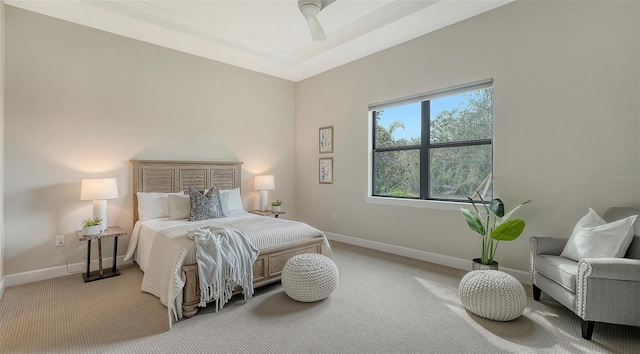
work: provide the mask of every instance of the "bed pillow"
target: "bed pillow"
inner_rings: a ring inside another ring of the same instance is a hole
[[[189,221],[194,221],[215,218],[220,218],[225,216],[222,207],[218,188],[214,185],[206,194],[203,194],[197,190],[191,187],[189,188],[190,208]]]
[[[138,218],[141,220],[146,220],[169,217],[169,204],[168,195],[183,195],[183,192],[173,193],[142,192],[141,192],[137,192],[138,204]]]
[[[635,215],[609,223],[604,220],[593,211],[590,207],[588,214],[581,218],[575,226],[571,235],[561,255],[561,256],[578,261],[583,258],[620,258],[624,256],[634,236],[634,231],[633,224],[638,216]]]
[[[190,210],[190,196],[186,195],[168,195],[169,205],[169,218],[173,220],[181,219],[185,219],[189,218]]]
[[[244,211],[240,190],[241,189],[237,188],[233,189],[220,190],[221,202],[224,214],[228,215],[235,212]]]

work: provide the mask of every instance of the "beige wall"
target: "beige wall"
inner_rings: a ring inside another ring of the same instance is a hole
[[[259,196],[253,189],[253,175],[267,172],[275,175],[277,189],[269,194],[272,199],[282,199],[287,209],[287,216],[295,217],[294,179],[295,175],[295,87],[294,83],[21,10],[6,6],[6,61],[5,172],[6,184],[5,275],[65,265],[62,253],[55,246],[55,235],[67,234],[65,250],[70,263],[84,262],[86,246],[69,233],[80,228],[80,222],[91,215],[92,203],[79,200],[81,178],[112,176],[118,179],[120,198],[108,201],[108,218],[111,224],[118,224],[131,231],[132,225],[131,159],[243,160],[243,194],[246,208],[252,207]],[[127,238],[118,246],[122,255],[126,249]],[[111,242],[105,242],[107,255],[111,252]]]
[[[2,298],[4,287],[4,230],[5,226],[4,217],[4,146],[4,78],[4,59],[5,55],[4,50],[4,37],[5,29],[4,6],[4,2],[0,0],[0,299]]]
[[[639,90],[639,6],[637,2],[597,3],[517,2],[296,84],[6,6],[6,103],[4,147],[5,211],[4,258],[0,250],[0,274],[10,275],[64,265],[64,257],[54,245],[56,235],[67,234],[65,249],[71,263],[83,262],[86,246],[70,235],[91,212],[91,203],[79,201],[80,178],[117,176],[121,198],[109,201],[109,220],[131,230],[132,203],[129,159],[244,160],[243,181],[245,207],[252,207],[258,194],[252,191],[252,175],[267,172],[276,174],[277,189],[270,197],[284,200],[288,215],[329,232],[464,259],[478,256],[478,239],[465,225],[459,212],[367,204],[367,104],[485,79],[494,78],[496,191],[509,205],[527,199],[534,199],[519,215],[529,223],[524,235],[515,242],[501,244],[497,257],[503,266],[527,271],[528,236],[568,234],[576,220],[591,206],[601,213],[611,205],[639,206],[640,191]],[[335,126],[334,185],[318,185],[318,127]]]
[[[459,211],[438,210],[367,204],[368,133],[367,108],[369,104],[490,78],[494,78],[494,161],[495,191],[509,206],[528,199],[534,200],[517,214],[529,223],[524,233],[517,241],[501,243],[496,257],[502,266],[527,272],[529,252],[528,238],[533,235],[567,236],[576,222],[591,207],[602,214],[609,206],[640,206],[639,125],[639,2],[541,2],[516,2],[298,83],[296,103],[297,164],[296,169],[298,218],[329,232],[464,259],[479,257],[480,240],[466,225]],[[335,130],[334,165],[334,185],[318,184],[318,127],[333,125]]]

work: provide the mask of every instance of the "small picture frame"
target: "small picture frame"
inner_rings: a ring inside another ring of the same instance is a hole
[[[333,184],[333,158],[319,158],[319,184]]]
[[[319,153],[333,153],[333,126],[329,126],[327,127],[323,127],[319,129]]]

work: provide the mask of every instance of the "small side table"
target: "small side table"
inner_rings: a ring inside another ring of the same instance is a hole
[[[120,275],[120,274],[116,267],[118,238],[120,236],[124,236],[127,234],[120,226],[111,226],[101,233],[99,234],[88,236],[83,235],[82,230],[77,230],[76,235],[80,241],[88,241],[87,255],[86,272],[83,276],[84,283],[116,276]],[[112,268],[110,269],[103,270],[102,261],[102,253],[101,240],[104,238],[109,238],[114,237],[114,242]],[[91,254],[91,241],[98,239],[98,250],[99,270],[91,272],[90,270]]]
[[[274,212],[270,210],[265,211],[255,210],[250,210],[249,213],[252,213],[258,215],[272,217],[278,218],[279,216],[285,214],[285,212],[283,211],[278,212]]]

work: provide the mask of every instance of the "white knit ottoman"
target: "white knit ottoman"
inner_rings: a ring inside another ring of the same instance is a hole
[[[281,282],[285,292],[288,296],[295,300],[303,302],[312,302],[324,299],[330,295],[335,289],[338,283],[338,270],[334,262],[330,258],[319,254],[309,253],[294,256],[287,261],[283,269],[281,277]]]
[[[524,288],[520,282],[512,276],[502,271],[490,270],[477,270],[467,273],[462,279],[459,286],[459,297],[464,307],[471,312],[481,317],[498,321],[511,321],[521,316],[526,305],[526,296]]]

